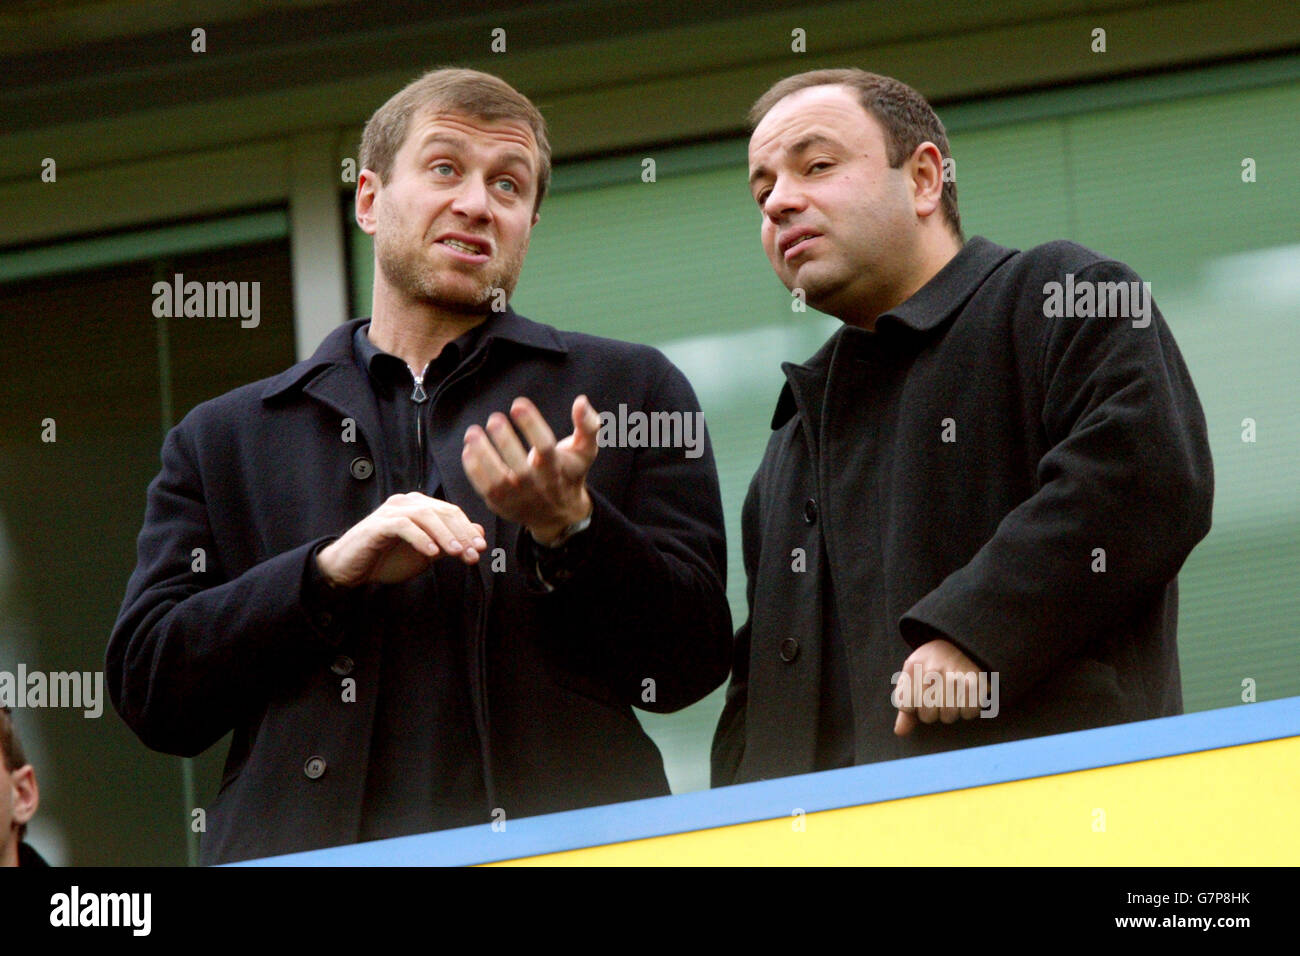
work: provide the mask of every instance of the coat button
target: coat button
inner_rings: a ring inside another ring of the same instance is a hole
[[[365,457],[357,457],[350,462],[350,470],[353,477],[359,480],[365,480],[370,478],[374,471],[374,466],[372,461]]]
[[[794,661],[798,654],[800,649],[799,642],[793,638],[786,638],[781,642],[779,653],[781,660],[787,663]]]
[[[807,524],[811,525],[816,523],[818,512],[817,504],[814,498],[808,498],[805,503],[803,511],[804,519]]]
[[[312,756],[306,762],[304,766],[304,773],[310,779],[314,780],[318,779],[324,775],[326,768],[326,762],[321,756]]]
[[[350,674],[353,670],[355,665],[353,659],[346,655],[338,655],[334,660],[330,667],[331,671],[338,675],[345,676]]]

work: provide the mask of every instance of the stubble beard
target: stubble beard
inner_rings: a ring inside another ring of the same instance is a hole
[[[482,315],[494,307],[498,288],[504,290],[506,303],[510,300],[521,272],[524,254],[523,250],[479,268],[477,278],[467,271],[462,274],[474,284],[467,288],[462,284],[438,284],[435,271],[428,258],[428,246],[404,244],[387,234],[375,233],[375,248],[377,264],[388,284],[412,301],[449,311],[471,315]]]

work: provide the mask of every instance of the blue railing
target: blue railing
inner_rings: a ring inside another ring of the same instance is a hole
[[[414,866],[478,864],[790,816],[796,807],[808,813],[1146,760],[1300,735],[1300,696],[1159,719],[708,790],[505,821],[504,829],[489,824],[255,860],[237,865],[312,866]]]

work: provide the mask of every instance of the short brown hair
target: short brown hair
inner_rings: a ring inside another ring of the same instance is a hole
[[[802,89],[825,85],[844,85],[857,92],[863,109],[878,121],[884,129],[888,161],[892,169],[900,167],[922,142],[929,141],[936,145],[944,159],[952,159],[944,126],[923,96],[910,86],[893,78],[854,68],[810,71],[785,78],[776,83],[756,101],[749,113],[751,129],[756,128],[766,114],[782,99]],[[959,239],[964,239],[961,228],[955,180],[948,178],[942,184],[941,205],[949,226]]]
[[[429,110],[451,110],[489,121],[504,120],[522,121],[529,126],[537,143],[539,164],[534,212],[539,208],[547,190],[551,168],[551,152],[543,116],[526,97],[500,78],[480,71],[462,68],[439,68],[426,73],[395,94],[372,115],[364,128],[358,165],[377,174],[382,182],[390,175],[395,157],[406,139],[413,115]]]
[[[13,725],[11,709],[6,706],[0,708],[0,758],[3,762],[5,771],[12,772],[24,767],[28,762]],[[20,842],[25,836],[28,825],[22,824],[18,830],[18,838]]]

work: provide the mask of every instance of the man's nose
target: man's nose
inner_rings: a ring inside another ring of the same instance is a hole
[[[778,222],[787,215],[802,208],[804,201],[802,194],[788,179],[778,178],[774,183],[763,204],[762,210],[764,215]]]
[[[483,219],[490,218],[490,210],[487,184],[483,177],[471,174],[463,179],[452,203],[452,210],[472,219]]]

